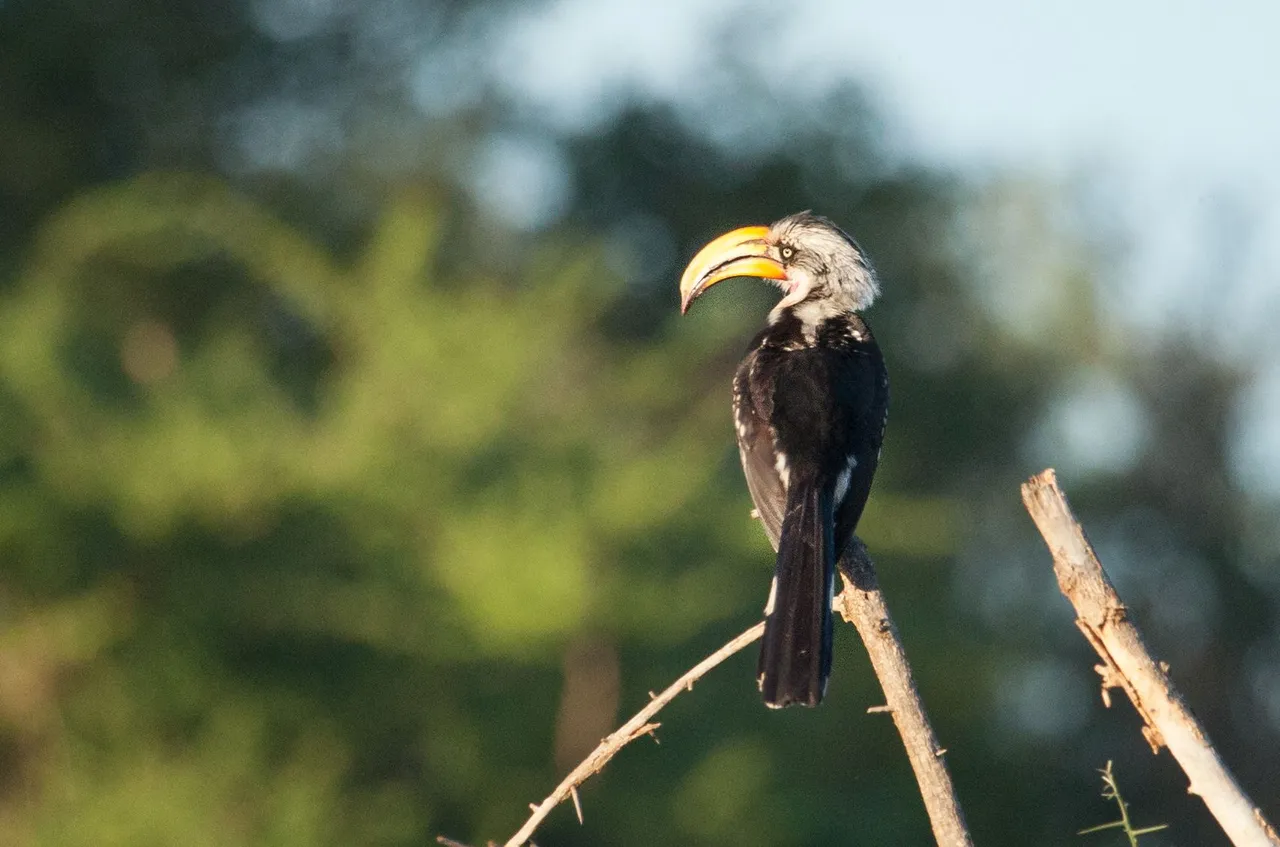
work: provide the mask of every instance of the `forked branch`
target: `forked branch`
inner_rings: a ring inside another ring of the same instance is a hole
[[[868,711],[890,711],[907,749],[939,847],[972,847],[943,759],[943,753],[927,720],[901,643],[878,586],[874,568],[861,541],[855,538],[840,564],[846,587],[835,600],[835,608],[859,630],[885,694],[887,706]],[[653,732],[659,725],[652,718],[681,692],[692,688],[693,684],[718,664],[761,637],[765,623],[761,622],[736,637],[688,671],[596,747],[533,811],[530,817],[503,847],[523,847],[551,810],[571,797],[577,806],[577,788],[592,775],[599,772],[627,743]],[[441,835],[437,840],[448,847],[466,847]]]

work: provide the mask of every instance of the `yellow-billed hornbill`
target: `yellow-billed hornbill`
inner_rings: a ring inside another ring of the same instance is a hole
[[[738,368],[733,383],[734,418],[743,469],[756,509],[777,555],[758,669],[758,682],[766,705],[777,708],[792,704],[817,706],[825,691],[832,655],[832,607],[836,562],[850,540],[866,503],[879,456],[888,408],[888,377],[880,350],[859,312],[871,304],[879,289],[871,266],[852,238],[827,219],[805,212],[784,218],[769,226],[742,227],[712,241],[690,262],[681,279],[682,313],[713,284],[732,277],[760,277],[776,283],[785,293]]]

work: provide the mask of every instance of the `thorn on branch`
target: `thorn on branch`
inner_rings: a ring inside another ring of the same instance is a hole
[[[1099,664],[1094,666],[1094,670],[1099,674],[1101,686],[1101,698],[1105,707],[1109,709],[1112,705],[1110,690],[1114,688],[1125,689],[1125,680],[1115,667],[1109,664]]]
[[[577,787],[574,786],[570,788],[570,792],[579,824],[583,826],[584,822],[582,808],[579,793]]]
[[[1153,726],[1147,724],[1142,727],[1142,735],[1149,745],[1153,754],[1158,754],[1165,745],[1163,737],[1159,731]]]
[[[635,740],[643,736],[648,735],[656,740],[656,736],[655,731],[661,726],[661,722],[649,722],[635,728],[629,733],[625,743]]]

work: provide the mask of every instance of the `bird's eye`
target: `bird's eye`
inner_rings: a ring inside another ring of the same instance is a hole
[[[780,249],[780,255],[783,260],[789,260],[795,255],[795,249],[790,246],[782,246]]]

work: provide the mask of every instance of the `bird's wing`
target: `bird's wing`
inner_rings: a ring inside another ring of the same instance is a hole
[[[849,441],[842,448],[851,461],[849,476],[843,495],[837,503],[836,534],[841,543],[854,531],[867,501],[879,457],[888,405],[888,380],[878,348],[871,344],[851,350],[835,360],[838,371],[833,380],[833,399],[840,431],[849,435]]]
[[[733,396],[735,430],[745,477],[759,518],[774,549],[778,548],[786,502],[786,493],[776,465],[777,460],[772,429],[768,421],[769,410],[758,409],[749,386],[749,377],[757,354],[753,352],[744,359],[735,377]]]

